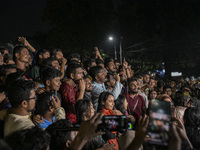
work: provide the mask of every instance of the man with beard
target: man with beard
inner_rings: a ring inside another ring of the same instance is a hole
[[[55,97],[50,94],[52,93],[47,91],[39,95],[38,98],[36,106],[36,114],[37,114],[43,117],[43,121],[45,122],[37,124],[37,126],[41,127],[41,128],[45,129],[50,125],[55,122],[61,119],[65,119],[65,112],[63,108],[61,107],[61,103],[58,97],[57,96]]]
[[[91,100],[92,103],[92,97],[91,93],[93,89],[93,85],[90,78],[88,77],[90,76],[85,75],[87,76],[84,76],[85,85],[85,89],[84,98],[85,99]]]
[[[109,72],[110,75],[114,75],[115,74],[117,70],[116,71],[116,67],[114,63],[113,59],[109,58],[111,59],[108,58],[106,59],[105,60],[105,66],[108,74]]]
[[[100,66],[96,66],[91,68],[89,73],[93,80],[93,85],[92,96],[92,100],[95,110],[97,110],[98,104],[98,100],[101,93],[105,91],[108,91],[108,88],[107,90],[104,83],[107,81],[107,74],[104,69]],[[120,82],[120,79],[119,74],[115,74],[114,77],[116,81],[113,89],[111,92],[113,94],[115,101],[121,93],[122,87],[123,86]]]
[[[139,119],[139,117],[145,114],[146,114],[145,102],[142,96],[138,94],[138,92],[137,79],[133,78],[131,78],[128,82],[129,89],[129,93],[125,94],[125,96],[128,102],[128,105],[131,116],[132,115],[137,119]]]
[[[84,72],[81,65],[75,64],[70,64],[67,68],[66,72],[67,80],[64,80],[61,86],[60,91],[63,100],[62,101],[62,105],[64,108],[66,112],[66,116],[69,120],[70,118],[71,123],[76,123],[76,117],[74,105],[75,104],[77,100],[83,99],[85,90],[85,81],[83,80]],[[78,84],[78,88],[77,86],[76,84]],[[79,88],[79,92],[78,90]]]
[[[35,86],[34,82],[32,80],[28,80],[20,79],[14,83],[10,88],[8,91],[8,97],[12,107],[9,114],[5,120],[4,127],[4,137],[5,137],[16,131],[17,131],[34,127],[34,125],[30,118],[30,115],[32,111],[34,111],[37,98],[35,94],[34,88]]]

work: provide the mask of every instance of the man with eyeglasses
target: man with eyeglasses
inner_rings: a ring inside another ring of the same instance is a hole
[[[8,90],[8,97],[12,107],[5,120],[4,125],[4,137],[5,137],[16,131],[17,131],[34,127],[35,126],[30,118],[31,112],[33,112],[34,111],[37,98],[34,91],[35,85],[33,81],[32,80],[28,80],[20,79],[14,83],[12,87]]]

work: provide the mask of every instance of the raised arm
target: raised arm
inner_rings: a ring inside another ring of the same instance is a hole
[[[18,41],[23,44],[23,45],[28,47],[31,51],[33,53],[37,52],[36,51],[34,47],[32,47],[32,45],[27,41],[25,37],[21,36],[23,37],[18,37]]]

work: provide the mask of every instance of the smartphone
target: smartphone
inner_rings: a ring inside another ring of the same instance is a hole
[[[117,116],[114,115],[110,116],[103,116],[102,121],[102,123],[98,126],[98,130],[101,131],[112,131],[125,132],[127,129],[126,116]]]
[[[147,132],[148,138],[148,143],[155,145],[166,146],[168,146],[169,136],[169,131],[171,119],[171,106],[170,102],[161,101],[159,100],[154,99],[150,101],[149,113],[149,117],[148,134]]]

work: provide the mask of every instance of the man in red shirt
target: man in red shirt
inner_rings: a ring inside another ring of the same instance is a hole
[[[74,105],[75,104],[77,100],[83,99],[85,90],[85,82],[83,79],[84,73],[83,75],[83,70],[81,66],[77,64],[70,64],[67,68],[66,72],[67,78],[62,84],[60,90],[60,92],[62,96],[62,105],[64,108],[66,112],[66,118],[70,119],[71,123],[76,123],[76,117]],[[77,86],[76,84],[78,84],[78,88]],[[79,88],[79,92],[78,90]]]
[[[129,113],[135,117],[137,119],[139,119],[139,117],[145,114],[146,114],[145,102],[142,96],[138,94],[137,79],[133,78],[131,78],[131,80],[130,78],[128,82],[129,88],[128,94],[127,92],[125,95],[125,96],[128,102]]]

